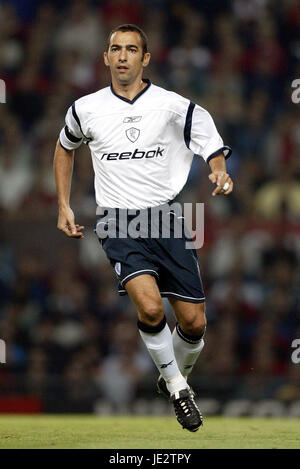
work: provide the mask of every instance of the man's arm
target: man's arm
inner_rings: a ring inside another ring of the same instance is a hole
[[[212,194],[213,196],[220,195],[227,195],[231,193],[233,189],[233,183],[229,175],[226,171],[226,164],[224,155],[221,152],[219,155],[212,158],[209,162],[210,167],[212,172],[209,176],[210,181],[215,184],[218,184]],[[222,189],[227,182],[229,187],[225,186],[226,190]]]
[[[84,226],[75,225],[75,219],[74,214],[69,204],[74,158],[74,150],[67,150],[62,147],[58,139],[54,156],[54,161],[53,165],[57,191],[59,212],[57,228],[65,233],[67,236],[80,239],[84,237],[82,231]]]

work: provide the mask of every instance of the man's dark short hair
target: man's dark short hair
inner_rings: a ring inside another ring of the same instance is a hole
[[[137,26],[133,24],[124,24],[118,26],[111,31],[108,38],[107,42],[107,46],[106,50],[108,51],[111,37],[114,33],[119,31],[124,32],[130,31],[131,32],[136,32],[140,35],[142,43],[142,45],[143,57],[148,51],[148,41],[147,37],[145,33],[142,29]]]

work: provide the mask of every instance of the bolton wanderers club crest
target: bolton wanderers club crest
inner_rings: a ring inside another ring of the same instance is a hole
[[[140,130],[133,127],[126,130],[126,135],[128,139],[132,142],[134,142],[138,139],[140,134]]]
[[[116,262],[115,266],[114,267],[115,271],[118,276],[121,274],[121,264],[120,262]]]

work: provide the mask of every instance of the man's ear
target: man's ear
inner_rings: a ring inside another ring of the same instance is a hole
[[[110,66],[108,59],[108,57],[107,52],[104,52],[103,56],[105,65],[108,67]]]
[[[150,61],[151,56],[152,55],[148,52],[144,54],[143,61],[142,60],[143,64],[143,67],[147,67]]]

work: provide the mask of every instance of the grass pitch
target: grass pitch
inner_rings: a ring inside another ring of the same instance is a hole
[[[206,417],[204,426],[195,434],[182,429],[174,417],[143,417],[113,416],[109,417],[60,415],[16,416],[1,415],[0,420],[0,449],[43,449],[47,448],[84,449],[219,449],[273,449],[300,448],[300,440],[299,423],[296,419],[280,418],[240,418]]]

